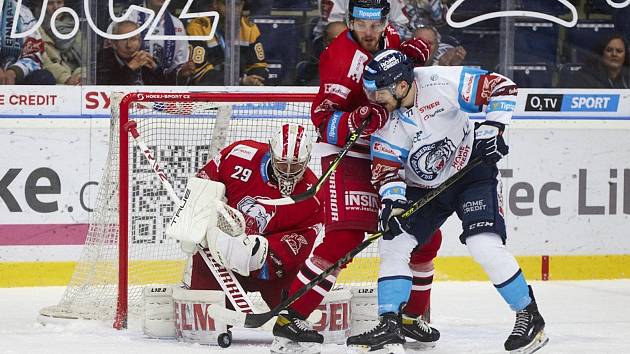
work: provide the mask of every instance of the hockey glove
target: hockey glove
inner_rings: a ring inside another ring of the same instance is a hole
[[[485,163],[492,165],[496,164],[502,157],[508,154],[509,149],[504,140],[502,134],[505,128],[504,124],[492,121],[486,121],[480,124],[476,123],[474,147],[475,154],[479,154]]]
[[[350,114],[348,122],[349,122],[350,131],[355,132],[365,119],[370,119],[369,123],[364,129],[360,137],[368,137],[379,129],[383,127],[387,121],[388,117],[388,112],[381,106],[375,103],[371,103],[367,105],[359,107],[352,112]]]
[[[401,52],[411,59],[416,67],[425,66],[428,60],[430,60],[431,48],[431,44],[424,41],[418,38],[412,38],[400,44],[399,51]]]
[[[398,218],[408,208],[410,204],[407,200],[397,200],[383,199],[379,216],[379,231],[385,232],[384,233],[383,239],[390,240],[399,235],[404,231],[406,231],[407,225]]]

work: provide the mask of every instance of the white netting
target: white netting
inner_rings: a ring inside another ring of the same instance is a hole
[[[180,284],[186,264],[186,256],[175,241],[164,236],[164,232],[175,206],[138,147],[130,140],[127,153],[128,161],[128,215],[119,216],[118,189],[126,187],[119,175],[120,150],[119,106],[112,97],[113,116],[111,121],[108,160],[99,188],[95,210],[91,215],[87,239],[71,280],[59,304],[41,310],[41,315],[55,317],[101,319],[112,319],[116,316],[119,269],[119,224],[128,223],[128,300],[130,316],[140,312],[142,288],[147,285],[165,285]],[[165,173],[177,194],[181,196],[188,178],[206,163],[221,148],[237,140],[248,139],[267,141],[275,129],[287,122],[300,123],[309,128],[311,137],[317,136],[310,121],[310,102],[277,101],[232,103],[217,101],[197,101],[194,94],[189,99],[175,103],[152,102],[137,102],[129,104],[129,118],[137,121],[137,129]],[[375,281],[378,269],[375,247],[371,246],[340,275],[338,282],[371,283]],[[322,173],[319,158],[315,153],[309,166],[318,174]]]

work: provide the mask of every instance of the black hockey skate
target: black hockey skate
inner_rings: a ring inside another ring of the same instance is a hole
[[[539,349],[546,345],[549,340],[544,333],[545,322],[538,310],[531,286],[530,285],[529,291],[532,302],[524,309],[516,313],[516,321],[512,332],[509,336],[504,345],[505,349],[513,353],[520,353],[527,354],[535,352]]]
[[[437,329],[433,328],[425,321],[420,317],[415,318],[413,317],[409,317],[403,314],[402,317],[402,332],[407,339],[412,339],[413,341],[407,341],[404,348],[417,349],[427,349],[435,347],[440,337],[440,333]]]
[[[349,337],[346,342],[348,349],[347,354],[371,352],[370,353],[404,354],[405,352],[403,345],[406,341],[402,332],[402,327],[400,315],[392,312],[388,312],[380,316],[380,323],[374,328],[365,333]]]
[[[322,344],[324,340],[323,336],[316,331],[312,329],[311,324],[298,316],[290,310],[281,312],[277,317],[273,330],[274,340],[270,349],[270,353],[279,354],[291,353],[310,354],[314,354],[321,353],[322,348]]]

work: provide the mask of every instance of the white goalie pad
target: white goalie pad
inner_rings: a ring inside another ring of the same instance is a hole
[[[225,191],[225,187],[222,183],[205,179],[194,177],[189,177],[184,194],[174,214],[169,226],[165,231],[167,236],[182,242],[184,251],[189,251],[191,244],[198,244],[204,241],[207,230],[217,224],[217,205],[223,204]]]
[[[172,295],[173,291],[172,287],[166,286],[148,286],[143,289],[143,302],[142,325],[143,333],[152,338],[166,339],[176,337],[175,326],[175,321],[173,299]]]
[[[378,323],[378,308],[377,287],[368,285],[369,286],[352,286],[351,290],[352,294],[351,307],[352,316],[351,327],[351,335],[357,335],[365,332],[375,327]]]
[[[176,338],[182,342],[212,345],[218,345],[219,336],[224,333],[227,333],[227,325],[216,320],[209,315],[208,309],[211,304],[225,307],[225,294],[223,291],[207,290],[192,290],[177,288],[173,292],[175,327]]]
[[[321,318],[313,324],[313,329],[319,331],[324,337],[325,343],[345,344],[348,336],[349,338],[351,331],[351,319],[353,314],[351,312],[351,302],[352,294],[348,289],[340,288],[335,288],[327,294],[318,308],[321,312]]]

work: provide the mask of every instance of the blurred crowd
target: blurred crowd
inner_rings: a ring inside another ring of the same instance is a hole
[[[200,17],[184,21],[178,18],[188,0],[173,0],[155,28],[154,35],[179,36],[207,36],[216,25],[216,32],[210,40],[146,40],[147,30],[140,30],[147,21],[147,14],[136,11],[123,22],[113,23],[109,15],[108,1],[98,1],[93,16],[100,30],[115,35],[135,33],[128,38],[113,40],[93,35],[85,24],[84,2],[79,0],[49,0],[42,10],[42,0],[24,0],[17,21],[21,31],[38,27],[22,39],[9,37],[17,9],[17,0],[5,0],[1,16],[0,84],[78,85],[85,84],[114,85],[226,85],[227,70],[235,70],[238,81],[227,82],[246,86],[319,85],[318,61],[320,55],[333,38],[346,30],[347,0],[239,0],[236,9],[238,61],[232,67],[225,61],[230,34],[226,31],[226,18],[231,0],[194,0],[191,12],[216,11],[220,17]],[[432,58],[427,65],[469,65],[508,74],[522,87],[604,88],[630,88],[628,41],[630,33],[630,7],[615,10],[603,0],[572,0],[580,14],[576,27],[569,28],[534,18],[492,19],[462,28],[452,28],[447,24],[446,13],[455,1],[437,0],[390,0],[391,10],[388,20],[404,39],[420,38],[432,45]],[[571,17],[570,10],[560,2],[544,0],[513,0],[515,9],[535,11],[566,19]],[[460,21],[500,10],[500,1],[464,1],[453,13],[453,20]],[[165,0],[114,0],[115,9],[120,15],[131,5],[140,5],[158,13]],[[79,17],[61,9],[65,7],[74,9]],[[68,35],[79,24],[81,29],[73,36]],[[509,62],[501,60],[502,56],[512,58]],[[40,14],[44,19],[38,26]]]

